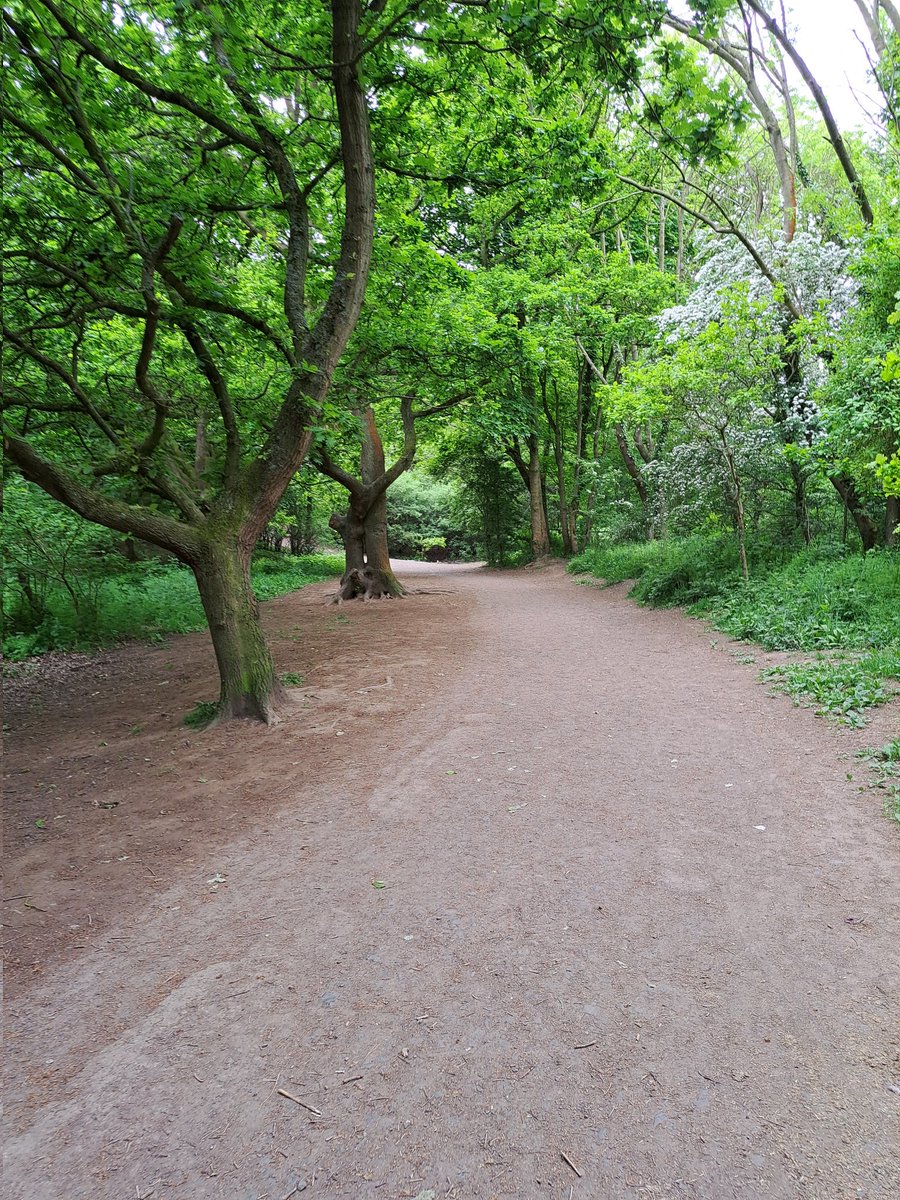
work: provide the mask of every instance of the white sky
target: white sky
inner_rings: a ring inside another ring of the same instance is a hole
[[[868,67],[865,52],[856,34],[861,38],[871,53],[871,47],[863,19],[853,0],[790,0],[789,7],[794,13],[797,47],[825,92],[840,126],[848,129],[856,126],[871,127],[871,116],[879,109],[877,88],[867,76]]]
[[[796,35],[797,48],[825,92],[840,127],[846,130],[855,127],[871,128],[873,114],[878,112],[877,90],[868,78],[866,54],[854,32],[857,32],[871,51],[863,19],[853,0],[787,0],[789,23]],[[683,0],[670,0],[672,11],[686,15],[687,7]],[[804,84],[795,76],[798,90],[809,96]],[[777,13],[778,7],[772,3],[770,10]]]

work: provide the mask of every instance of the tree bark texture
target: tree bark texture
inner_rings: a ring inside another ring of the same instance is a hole
[[[283,697],[283,689],[277,679],[259,617],[259,606],[250,581],[251,548],[235,545],[235,539],[211,540],[193,568],[212,639],[220,676],[219,717],[249,717],[271,724],[277,721],[277,704]]]
[[[387,510],[387,490],[380,492],[373,502],[366,516],[364,536],[366,560],[367,567],[373,572],[381,595],[396,598],[403,597],[407,593],[393,571],[389,552]]]

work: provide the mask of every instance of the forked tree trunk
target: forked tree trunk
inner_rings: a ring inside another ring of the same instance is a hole
[[[343,543],[345,555],[345,577],[350,571],[363,569],[365,565],[365,534],[364,521],[354,509],[351,503],[346,514],[333,513],[329,521],[329,526],[340,534]]]
[[[192,565],[211,634],[220,676],[219,717],[248,717],[262,720],[269,724],[277,722],[276,706],[283,697],[283,689],[277,678],[260,622],[259,605],[250,580],[251,549],[235,545],[233,539],[231,545],[210,541],[199,560]]]

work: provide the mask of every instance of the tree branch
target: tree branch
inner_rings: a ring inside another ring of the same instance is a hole
[[[643,184],[627,176],[617,175],[621,181],[645,193],[663,197],[719,234],[728,234],[737,238],[748,252],[762,274],[782,295],[782,302],[795,320],[801,320],[803,315],[795,300],[783,286],[763,259],[750,239],[730,219],[726,225],[720,225],[700,211],[688,205],[680,198],[664,190]],[[712,197],[705,196],[722,211],[720,205]]]
[[[181,522],[163,514],[155,513],[112,499],[81,484],[68,472],[39,455],[28,442],[15,437],[4,436],[4,451],[28,480],[35,483],[51,496],[90,521],[143,539],[170,551],[187,563],[195,561],[201,548],[197,533]]]
[[[259,140],[252,137],[238,127],[225,120],[216,113],[188,97],[185,93],[155,84],[143,75],[115,59],[100,46],[85,35],[73,22],[68,19],[60,7],[51,0],[40,0],[41,5],[51,14],[70,39],[82,48],[85,52],[108,70],[150,97],[172,104],[196,117],[208,125],[229,137],[232,141],[258,153],[263,153],[263,147]]]
[[[759,0],[741,0],[757,15],[764,26],[791,59],[810,91],[819,109],[829,134],[829,138],[850,186],[865,224],[870,227],[874,222],[874,214],[863,184],[857,173],[848,149],[844,141],[825,94],[805,62],[786,33],[770,15]]]

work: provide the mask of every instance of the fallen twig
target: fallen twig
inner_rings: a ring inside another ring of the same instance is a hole
[[[561,1157],[566,1163],[575,1173],[579,1178],[583,1177],[583,1171],[578,1167],[575,1164],[568,1156],[565,1152],[561,1152]]]
[[[276,1093],[287,1098],[315,1115],[322,1116],[321,1111],[306,1102],[287,1090],[279,1088]]]
[[[579,1050],[589,1048],[598,1044],[596,1039],[585,1043],[578,1044],[573,1047],[574,1049]]]

